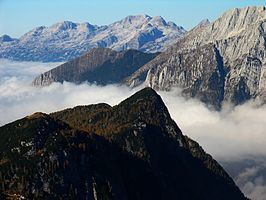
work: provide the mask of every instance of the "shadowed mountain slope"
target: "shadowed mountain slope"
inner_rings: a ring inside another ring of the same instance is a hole
[[[161,98],[152,88],[145,88],[114,107],[104,104],[80,106],[50,114],[37,113],[6,125],[0,128],[0,188],[2,193],[10,197],[25,197],[29,199],[120,199],[182,199],[186,200],[205,199],[235,199],[246,199],[233,181],[218,163],[195,142],[183,135],[181,131],[171,118],[168,111]]]
[[[149,54],[145,53],[135,50],[130,50],[119,52],[109,49],[100,48],[96,48],[91,50],[87,53],[82,56],[75,59],[71,61],[65,63],[47,72],[46,72],[35,78],[32,85],[39,86],[45,86],[49,85],[54,82],[61,82],[65,81],[77,83],[81,83],[87,81],[91,83],[96,83],[102,85],[117,83],[121,83],[123,80],[159,54]]]

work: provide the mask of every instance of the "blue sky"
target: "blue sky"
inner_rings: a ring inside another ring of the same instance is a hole
[[[153,16],[159,15],[163,17],[168,21],[172,21],[179,25],[181,25],[188,30],[194,26],[203,19],[208,18],[212,21],[228,9],[236,7],[242,7],[250,5],[263,5],[264,0],[0,0],[0,35],[7,34],[13,37],[19,37],[34,27],[43,25],[48,26],[60,21],[67,20],[77,22],[87,22],[99,25],[105,25],[121,19],[129,15],[146,14]]]

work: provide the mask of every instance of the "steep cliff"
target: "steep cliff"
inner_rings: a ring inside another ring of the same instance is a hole
[[[265,7],[247,7],[240,9],[234,9],[227,12],[217,20],[211,23],[202,23],[187,33],[185,37],[179,39],[177,43],[168,48],[166,51],[144,66],[127,79],[127,84],[133,86],[142,82],[151,87],[162,90],[169,90],[172,86],[177,86],[184,89],[184,93],[190,96],[199,96],[201,100],[219,109],[223,102],[231,102],[236,105],[240,104],[251,99],[255,99],[263,103],[265,102],[266,84],[266,75],[265,71],[266,65],[266,44],[266,12]]]

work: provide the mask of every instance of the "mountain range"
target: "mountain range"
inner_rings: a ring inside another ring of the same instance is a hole
[[[220,110],[223,104],[228,102],[234,105],[238,105],[253,99],[260,104],[264,104],[266,100],[266,31],[266,11],[265,7],[248,7],[229,10],[211,24],[208,20],[203,20],[199,25],[189,31],[161,53],[155,56],[148,56],[152,60],[146,59],[129,69],[131,74],[127,77],[128,73],[115,82],[120,84],[123,77],[124,78],[122,82],[129,86],[134,87],[140,84],[144,84],[157,90],[169,90],[174,87],[180,87],[184,96],[191,97],[196,97],[214,109]],[[79,80],[64,79],[67,69],[71,71],[74,67],[78,72],[80,66],[71,64],[76,61],[72,61],[63,65],[65,70],[60,71],[62,66],[46,73],[35,79],[34,85],[46,85],[58,80],[61,82],[65,81],[78,82],[86,81],[91,82],[108,83],[109,80],[107,76],[95,81],[88,73]],[[114,69],[113,63],[108,64],[109,61],[104,64],[105,68],[102,72]],[[119,67],[121,73],[128,69],[128,64],[123,67]],[[95,58],[102,58],[102,55],[95,55]],[[81,67],[83,69],[84,62]]]
[[[14,39],[7,35],[2,36],[0,39],[0,58],[4,58],[21,61],[39,61],[46,62],[67,61],[82,55],[92,48],[110,48],[114,50],[119,51],[130,49],[134,49],[152,53],[161,51],[167,46],[175,41],[186,33],[183,27],[179,26],[172,22],[167,22],[160,16],[151,17],[147,15],[140,15],[136,16],[129,16],[121,20],[108,25],[102,26],[93,25],[89,23],[76,23],[68,21],[57,23],[49,27],[41,26],[33,29],[22,36],[18,39]]]
[[[221,200],[230,199],[239,200],[246,199],[242,193],[222,167],[195,142],[183,134],[171,117],[160,96],[152,88],[145,88],[117,105],[112,107],[106,104],[100,104],[85,106],[80,106],[49,114],[36,113],[6,125],[0,128],[0,196],[9,199],[106,199],[173,199],[190,200],[200,199]]]
[[[266,85],[266,11],[265,7],[247,7],[229,10],[219,18],[211,23],[206,22],[201,24],[190,31],[182,38],[154,59],[145,65],[127,79],[127,84],[133,86],[142,82],[153,88],[161,90],[168,90],[175,86],[182,88],[185,95],[192,97],[196,97],[218,109],[221,107],[224,102],[230,102],[237,106],[249,100],[256,100],[261,103],[265,103]]]

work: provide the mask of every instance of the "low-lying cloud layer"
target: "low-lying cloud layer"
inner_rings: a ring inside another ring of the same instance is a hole
[[[237,176],[235,182],[236,180],[237,185],[242,188],[242,190],[245,194],[249,194],[250,198],[258,200],[261,199],[261,200],[266,198],[266,189],[265,172],[266,164],[265,166],[265,161],[261,163],[257,163],[256,165],[249,168],[245,168],[243,172],[242,172]]]
[[[257,158],[266,156],[266,107],[257,107],[251,103],[233,108],[226,106],[221,112],[211,111],[203,104],[196,100],[188,100],[182,97],[178,89],[174,89],[169,92],[159,92],[167,106],[172,117],[183,131],[183,133],[200,143],[206,151],[221,161],[226,161],[230,170],[230,163],[239,162],[244,159],[249,158]],[[49,63],[13,62],[5,60],[0,60],[0,126],[35,112],[39,111],[47,113],[79,105],[84,105],[104,102],[113,105],[115,105],[141,88],[130,89],[124,86],[111,85],[105,86],[99,86],[87,84],[76,85],[69,83],[60,84],[56,83],[48,87],[38,88],[31,86],[31,82],[35,76],[59,64],[57,63]],[[264,162],[256,162],[252,166],[242,167],[239,172],[234,174],[236,181],[246,194],[258,200],[266,199],[265,197],[266,191],[265,176],[259,175],[265,168]]]
[[[266,150],[265,146],[266,138],[266,106],[258,107],[251,102],[234,108],[226,105],[221,112],[211,111],[199,101],[195,100],[187,100],[181,97],[180,96],[178,90],[174,90],[169,93],[167,92],[160,92],[167,105],[172,116],[183,131],[185,133],[197,141],[209,152],[216,157],[221,159],[242,158],[242,156],[251,155],[266,155]]]

